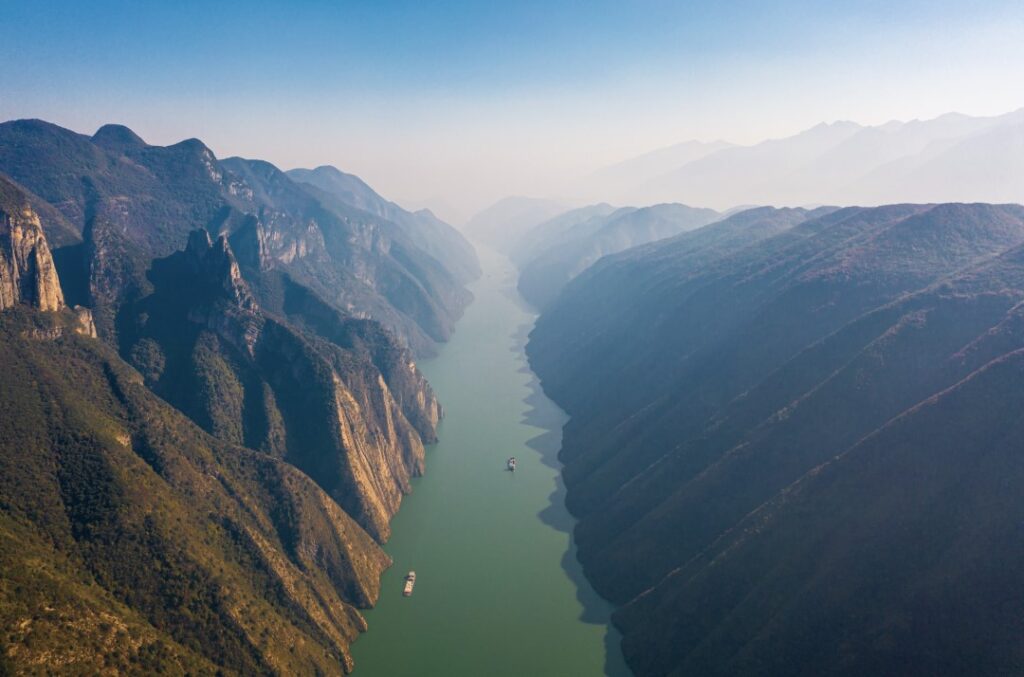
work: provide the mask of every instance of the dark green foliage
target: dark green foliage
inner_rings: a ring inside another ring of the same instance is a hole
[[[361,628],[349,604],[365,605],[376,596],[377,575],[387,560],[369,538],[303,475],[265,455],[216,441],[147,391],[138,375],[97,341],[70,333],[71,317],[16,309],[0,314],[0,361],[6,369],[0,390],[0,518],[0,625],[7,663],[19,666],[36,661],[66,661],[72,671],[87,675],[109,665],[123,672],[214,673],[214,665],[236,674],[340,672],[348,666],[347,645]],[[318,561],[307,559],[311,542],[322,543]],[[272,646],[258,641],[260,635],[276,637]]]
[[[1024,506],[1008,488],[1023,479],[1019,465],[1020,348],[1024,348],[1024,207],[969,205],[897,205],[837,210],[752,210],[692,233],[606,258],[576,279],[539,321],[528,350],[545,388],[569,413],[562,454],[570,508],[581,518],[575,533],[586,572],[599,590],[624,607],[617,616],[627,657],[640,674],[1014,674],[1022,668],[1019,635],[1024,599],[1010,591],[1020,588],[1018,535]]]

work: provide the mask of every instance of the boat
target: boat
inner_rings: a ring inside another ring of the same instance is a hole
[[[516,458],[513,456],[507,460],[507,470],[514,472],[516,469],[516,462],[517,464]]]
[[[416,579],[416,575],[415,571],[410,571],[405,578],[405,584],[403,590],[403,595],[407,597],[412,594]]]

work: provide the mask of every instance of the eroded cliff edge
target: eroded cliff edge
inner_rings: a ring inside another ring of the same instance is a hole
[[[347,647],[366,626],[357,609],[372,605],[379,592],[379,573],[391,563],[380,547],[411,478],[424,470],[424,442],[431,442],[442,410],[407,348],[377,322],[343,312],[283,270],[251,270],[258,294],[246,278],[227,237],[195,228],[180,251],[154,258],[110,219],[93,214],[80,244],[60,210],[0,175],[0,273],[4,302],[0,312],[0,399],[5,412],[0,433],[0,565],[5,581],[0,624],[9,640],[0,659],[10,669],[258,674],[341,673],[354,667]],[[63,276],[72,281],[74,299],[97,304],[102,318],[94,324],[90,308],[64,306]],[[51,255],[48,231],[66,244]]]

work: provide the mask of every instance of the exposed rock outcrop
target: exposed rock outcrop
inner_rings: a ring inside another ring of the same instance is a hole
[[[82,306],[75,305],[72,310],[75,320],[73,328],[76,333],[92,338],[97,338],[96,326],[94,320],[91,310]]]
[[[31,334],[40,326],[61,324],[63,315],[21,308],[0,315],[0,361],[5,370],[0,387],[0,561],[0,631],[6,639],[0,671],[90,674],[344,674],[354,668],[348,647],[367,626],[357,609],[372,605],[379,593],[379,574],[391,561],[371,537],[305,474],[277,458],[214,439],[150,391],[104,342],[80,339],[65,330],[42,342]]]
[[[205,325],[241,350],[252,356],[264,322],[264,318],[248,286],[243,279],[237,262],[225,237],[221,236],[214,242],[205,230],[199,229],[190,234],[184,259],[192,275],[208,283],[203,296],[211,296],[219,302],[194,304],[189,314],[189,320]]]
[[[389,534],[388,524],[410,487],[410,478],[424,471],[424,440],[432,440],[440,409],[428,385],[411,363],[410,355],[374,322],[344,317],[303,287],[284,277],[270,296],[287,296],[290,302],[277,309],[263,310],[242,275],[227,238],[212,239],[204,229],[192,232],[185,250],[154,262],[148,278],[153,291],[122,313],[121,337],[125,355],[145,377],[148,385],[217,438],[257,449],[294,464],[313,479],[373,536],[383,541]]]
[[[85,240],[86,245],[57,263],[76,268],[75,291],[87,287],[89,295],[74,299],[94,309],[100,338],[118,344],[117,314],[120,306],[146,293],[144,281],[147,262],[183,249],[190,231],[199,228],[230,237],[250,281],[267,272],[283,271],[310,287],[339,311],[380,321],[422,356],[449,337],[454,323],[472,297],[463,285],[476,268],[472,249],[448,226],[395,209],[393,215],[411,220],[402,227],[380,213],[370,213],[326,194],[314,195],[267,162],[237,159],[220,160],[196,138],[166,147],[148,145],[130,130],[118,125],[105,125],[91,138],[36,119],[0,123],[0,171],[38,197],[37,211],[48,205],[58,218],[43,217],[52,245],[70,248]],[[434,240],[423,233],[448,234],[463,254],[438,258],[422,248]]]
[[[0,175],[0,311],[20,303],[46,311],[55,311],[64,307],[64,299],[56,268],[38,216],[30,206],[24,194],[12,183]]]
[[[0,655],[0,673],[10,660],[42,671],[265,674],[339,674],[354,666],[347,647],[367,625],[356,610],[374,603],[387,557],[379,547],[412,477],[424,471],[424,442],[433,441],[441,409],[407,346],[425,351],[445,337],[469,296],[455,277],[386,219],[340,204],[328,208],[269,164],[219,161],[196,139],[165,148],[149,146],[123,126],[105,126],[91,139],[40,121],[0,123],[0,169],[19,183],[0,180],[0,310],[0,363],[9,367],[0,382],[0,479],[0,578],[16,585],[0,587],[0,634],[17,639],[19,650]]]

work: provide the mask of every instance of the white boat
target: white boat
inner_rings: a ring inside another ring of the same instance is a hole
[[[415,571],[410,571],[405,578],[405,584],[403,590],[403,595],[408,597],[412,594],[416,579],[416,575]]]
[[[507,470],[514,472],[516,469],[516,462],[517,464],[516,458],[513,456],[508,459],[507,464]]]

